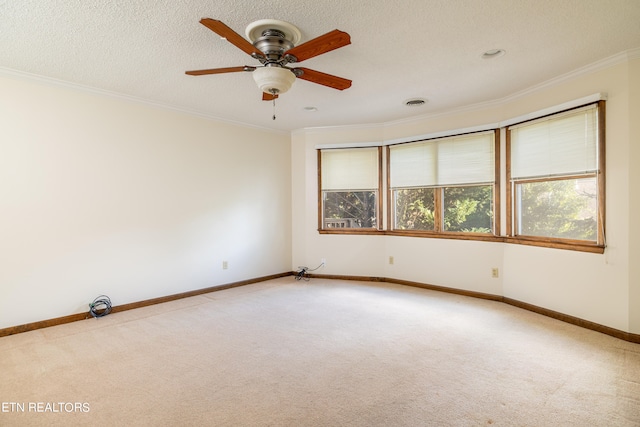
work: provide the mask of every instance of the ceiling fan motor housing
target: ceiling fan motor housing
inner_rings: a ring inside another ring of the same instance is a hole
[[[278,30],[270,29],[263,31],[262,36],[254,42],[254,46],[262,52],[267,60],[275,61],[279,61],[284,53],[294,47],[293,43],[285,38],[284,33]]]
[[[282,55],[286,52],[294,47],[294,40],[290,40],[285,33],[284,28],[277,28],[282,27],[281,22],[274,23],[267,20],[264,24],[259,36],[253,41],[253,45],[264,54],[264,58],[257,57],[265,67],[256,68],[253,73],[254,80],[260,89],[264,92],[274,95],[283,93],[289,90],[296,79],[296,75],[289,69],[284,67],[291,59]],[[265,27],[270,24],[274,26]]]

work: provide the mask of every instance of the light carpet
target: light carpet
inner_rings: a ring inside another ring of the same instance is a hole
[[[497,302],[385,283],[315,279],[305,282],[287,277],[68,324],[0,338],[0,425],[55,425],[360,426],[640,426],[640,346]]]

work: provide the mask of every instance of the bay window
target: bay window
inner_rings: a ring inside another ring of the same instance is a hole
[[[602,253],[605,247],[605,102],[599,95],[559,108],[560,112],[527,115],[526,119],[512,119],[502,128],[406,142],[395,142],[383,147],[358,147],[318,149],[318,228],[321,233],[356,233],[493,241]],[[506,135],[506,165],[500,166],[500,134]],[[506,230],[501,230],[501,212]],[[586,102],[591,103],[573,108]]]

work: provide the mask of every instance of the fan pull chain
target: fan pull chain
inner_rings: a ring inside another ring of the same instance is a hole
[[[276,89],[271,89],[270,91],[273,97],[273,115],[272,119],[275,120],[276,120],[276,111],[275,113],[276,107],[276,101],[278,90]]]

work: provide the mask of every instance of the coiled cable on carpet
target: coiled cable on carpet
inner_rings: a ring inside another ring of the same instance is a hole
[[[111,301],[109,297],[105,295],[99,295],[89,306],[89,312],[93,318],[97,318],[105,316],[109,314],[112,310],[112,305]]]
[[[319,266],[313,269],[309,269],[308,267],[301,266],[296,274],[295,279],[295,280],[301,280],[308,281],[311,279],[305,274],[310,271],[315,271],[324,266],[324,262],[322,262]]]

